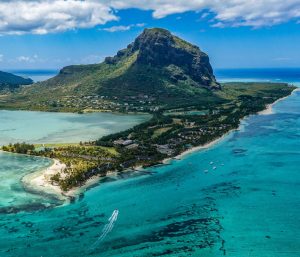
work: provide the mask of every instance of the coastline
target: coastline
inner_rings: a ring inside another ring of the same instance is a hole
[[[266,109],[261,111],[256,114],[260,115],[269,115],[274,114],[273,108],[275,104],[276,105],[279,102],[283,100],[284,100],[290,96],[292,95],[290,95],[285,97],[284,97],[277,100],[273,103],[272,104],[268,104],[266,107]]]
[[[54,197],[60,200],[66,200],[72,197],[74,192],[71,191],[67,192],[62,191],[58,185],[53,185],[50,180],[51,176],[59,172],[61,172],[65,169],[66,165],[62,163],[58,160],[39,156],[35,156],[37,158],[44,158],[48,159],[52,161],[52,165],[46,168],[27,174],[21,178],[21,182],[25,190],[29,192],[49,195]],[[0,149],[0,153],[1,152],[8,154],[18,155],[22,155],[30,157],[35,157],[31,155],[18,153],[7,152]]]
[[[224,139],[233,132],[235,131],[239,131],[241,127],[243,125],[241,122],[247,118],[249,116],[246,116],[241,119],[240,118],[240,124],[238,128],[230,130],[226,133],[220,137],[215,139],[214,140],[203,145],[197,146],[189,149],[174,157],[170,157],[163,160],[161,164],[168,164],[173,160],[179,160],[187,156],[188,155],[198,151],[201,151],[212,147],[223,140]],[[265,109],[253,115],[269,115],[274,114],[273,107],[279,102],[284,100],[293,95],[296,91],[300,91],[300,88],[295,88],[290,95],[280,98],[271,104],[268,104]]]
[[[76,197],[83,191],[87,188],[99,182],[103,177],[94,176],[88,179],[83,185],[79,187],[75,187],[68,191],[63,191],[59,185],[52,184],[50,178],[54,175],[58,173],[62,173],[66,167],[66,165],[58,160],[53,158],[53,163],[50,167],[28,174],[23,177],[21,181],[25,189],[30,192],[34,193],[50,195],[62,201],[66,202]],[[114,171],[112,171],[107,173],[106,177],[109,176],[113,176],[118,173]]]
[[[212,147],[223,140],[234,131],[239,131],[242,124],[240,124],[240,125],[238,128],[230,130],[221,136],[203,145],[193,147],[185,151],[174,157],[168,158],[163,160],[163,164],[168,164],[171,160],[175,159],[176,160],[181,160],[181,159],[186,157],[186,156],[195,152],[202,151],[208,149]]]
[[[257,113],[257,115],[269,115],[274,114],[273,108],[277,103],[286,99],[294,94],[295,92],[300,91],[300,88],[295,88],[297,89],[294,89],[290,95],[283,97],[277,100],[271,104],[267,105],[265,110],[263,110]]]
[[[65,169],[66,165],[62,163],[58,160],[54,159],[53,164],[49,167],[45,169],[28,174],[23,177],[21,181],[26,189],[29,191],[33,191],[35,193],[39,193],[41,192],[49,195],[53,195],[54,196],[60,200],[65,200],[70,197],[73,196],[71,192],[66,193],[62,191],[60,187],[57,185],[53,185],[50,180],[50,177],[55,174],[62,172]]]
[[[50,180],[50,177],[55,174],[61,172],[65,169],[66,165],[62,163],[58,160],[54,159],[53,165],[44,170],[32,173],[27,175],[22,179],[22,183],[30,190],[36,192],[50,194],[55,195],[59,199],[65,201],[78,195],[87,188],[97,183],[103,179],[103,177],[94,176],[88,179],[83,186],[77,187],[65,192],[57,185],[53,185]],[[239,130],[243,124],[240,123],[239,127],[231,130],[224,134],[220,137],[212,141],[200,146],[193,147],[183,152],[176,156],[167,158],[161,161],[162,164],[169,164],[173,160],[179,160],[183,158],[192,153],[211,148],[215,145],[220,142],[233,132]],[[296,91],[300,91],[300,88],[297,88],[289,95],[281,98],[275,101],[274,103],[267,105],[265,109],[253,115],[268,115],[273,114],[273,106],[279,102],[286,99],[290,96]],[[129,169],[138,172],[144,169],[140,166]],[[107,173],[106,177],[116,175],[117,173],[116,171],[112,171]],[[239,122],[243,121],[247,117],[243,117]]]

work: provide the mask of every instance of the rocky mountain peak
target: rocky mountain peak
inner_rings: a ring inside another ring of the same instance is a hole
[[[175,66],[176,73],[181,73],[190,77],[197,83],[208,88],[220,89],[220,84],[217,83],[215,77],[214,77],[212,68],[210,64],[208,55],[203,52],[196,46],[172,34],[168,30],[159,28],[154,28],[150,29],[146,29],[137,37],[133,43],[129,45],[126,49],[119,51],[115,57],[106,58],[106,63],[116,63],[122,58],[137,53],[136,65],[141,65],[150,66],[158,68],[165,68],[171,66],[173,71]],[[185,76],[183,76],[176,74],[176,77],[184,79]]]

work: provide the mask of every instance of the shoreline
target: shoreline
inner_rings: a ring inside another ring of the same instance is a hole
[[[257,113],[257,115],[269,115],[274,114],[273,108],[277,103],[286,99],[294,94],[295,92],[300,91],[300,88],[295,88],[297,89],[294,89],[290,95],[283,97],[270,104],[267,105],[265,110],[263,110]]]
[[[165,164],[170,164],[168,163],[172,160],[180,160],[193,153],[204,150],[209,149],[217,144],[223,140],[233,132],[238,131],[240,130],[240,126],[243,124],[240,124],[240,125],[238,128],[229,130],[229,131],[222,135],[222,136],[215,139],[203,145],[193,147],[185,151],[174,157],[172,157],[164,159],[162,163]]]
[[[176,156],[167,158],[162,161],[162,164],[168,164],[173,160],[179,160],[187,156],[188,155],[198,151],[204,150],[212,147],[223,140],[224,139],[233,132],[241,130],[240,129],[242,125],[243,127],[242,121],[249,117],[250,116],[246,116],[239,120],[241,121],[240,122],[239,127],[235,129],[232,129],[227,132],[220,137],[215,139],[214,140],[203,145],[192,147],[192,148],[185,151]],[[269,115],[274,114],[273,108],[277,103],[286,99],[294,94],[295,92],[300,91],[300,88],[295,88],[290,95],[277,99],[276,101],[270,104],[268,104],[264,110],[260,111],[253,115]]]
[[[60,200],[67,200],[75,197],[88,188],[100,182],[104,178],[102,177],[94,176],[90,178],[85,182],[83,186],[77,187],[65,192],[57,185],[53,185],[50,181],[50,177],[55,174],[59,172],[60,173],[65,169],[66,165],[62,163],[58,160],[54,159],[54,163],[46,169],[32,173],[27,175],[22,179],[22,183],[31,190],[37,193],[44,193],[54,195]],[[217,138],[212,141],[200,146],[193,147],[183,152],[176,156],[172,157],[168,157],[161,161],[163,165],[168,164],[173,160],[179,160],[183,158],[192,153],[211,148],[212,147],[223,140],[234,131],[239,131],[242,125],[244,124],[240,123],[239,127],[235,129],[232,129],[221,136]],[[289,95],[281,98],[275,101],[274,103],[267,105],[265,109],[253,115],[268,115],[273,114],[273,106],[279,102],[289,97],[296,91],[300,91],[300,88],[297,88]],[[140,166],[129,169],[138,172],[145,169]],[[115,171],[109,171],[105,177],[116,175],[118,173]],[[248,117],[244,117],[239,121],[241,122]]]
[[[51,184],[50,177],[58,173],[62,173],[66,167],[66,165],[57,159],[53,159],[53,164],[47,168],[25,175],[21,180],[24,187],[27,191],[37,194],[44,194],[52,196],[62,201],[66,202],[71,200],[77,197],[81,193],[91,186],[99,182],[104,178],[111,176],[117,175],[117,172],[113,171],[108,172],[106,176],[102,177],[94,176],[88,179],[83,185],[79,187],[75,187],[68,191],[63,191],[59,185]]]
[[[60,200],[67,200],[67,198],[73,197],[72,193],[67,192],[67,193],[63,192],[61,188],[57,185],[53,185],[50,180],[50,177],[55,174],[60,173],[65,169],[66,165],[62,163],[58,160],[57,159],[53,159],[53,164],[45,169],[40,170],[26,175],[21,179],[21,183],[22,182],[24,187],[29,191],[33,191],[35,193],[43,193],[54,196]]]
[[[147,115],[152,116],[151,112],[150,114],[146,112],[133,112],[133,111],[125,113],[126,112],[121,112],[110,110],[103,110],[95,109],[85,110],[87,109],[79,110],[69,110],[71,111],[63,110],[49,110],[31,109],[27,109],[9,108],[0,108],[0,111],[10,111],[15,112],[13,111],[24,112],[29,112],[48,113],[53,113],[72,114],[77,114],[81,115],[84,114],[103,113],[107,113],[119,115]],[[0,95],[0,99],[1,97],[3,95]]]
[[[266,109],[261,111],[256,114],[258,115],[269,115],[274,114],[273,108],[275,104],[276,105],[279,102],[284,100],[290,96],[292,95],[290,95],[285,97],[284,97],[277,100],[273,103],[272,104],[268,104],[266,107]]]

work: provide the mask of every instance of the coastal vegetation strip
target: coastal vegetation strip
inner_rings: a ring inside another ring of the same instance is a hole
[[[158,110],[153,113],[152,119],[125,131],[103,137],[93,142],[74,144],[34,145],[22,143],[1,147],[5,151],[34,155],[56,159],[65,164],[64,169],[50,176],[49,180],[52,184],[58,186],[64,191],[68,191],[75,187],[83,186],[87,180],[95,176],[99,177],[104,176],[113,171],[121,172],[127,169],[134,169],[140,166],[146,167],[162,163],[167,158],[171,158],[195,147],[204,145],[222,136],[232,130],[238,128],[241,119],[249,115],[257,113],[276,101],[291,94],[295,87],[282,83],[229,83],[223,85],[222,89],[216,93],[222,101],[208,102],[187,102],[185,106],[180,105],[166,110]]]

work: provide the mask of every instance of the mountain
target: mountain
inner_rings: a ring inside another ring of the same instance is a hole
[[[27,78],[28,79],[9,73],[0,71],[0,91],[3,90],[12,90],[17,88],[21,85],[28,85],[33,83],[33,81],[31,79]]]
[[[123,106],[118,109],[124,109],[124,104],[128,104],[128,98],[137,100],[131,105],[136,105],[148,98],[153,106],[165,107],[182,105],[215,99],[215,92],[221,89],[220,84],[215,79],[208,55],[203,52],[197,47],[171,34],[168,30],[157,28],[144,30],[135,40],[124,49],[119,51],[114,57],[108,57],[101,64],[83,65],[76,65],[64,67],[57,76],[24,89],[19,95],[12,96],[17,104],[28,106],[25,108],[46,109],[50,106],[61,109],[99,109],[118,110],[114,105]],[[83,100],[88,96],[100,96],[103,101],[93,98],[93,104]],[[95,105],[96,99],[99,104]]]
[[[125,49],[118,52],[116,56],[112,58],[110,57],[106,58],[105,63],[116,65],[124,59],[132,57],[134,58],[134,63],[132,66],[134,72],[139,75],[139,69],[146,70],[154,70],[160,74],[162,78],[166,79],[166,84],[178,83],[190,80],[194,86],[199,86],[211,88],[219,88],[219,84],[216,82],[211,65],[210,65],[208,56],[197,47],[173,35],[169,31],[162,29],[145,29],[143,33],[131,44]],[[145,78],[149,79],[150,76]]]

